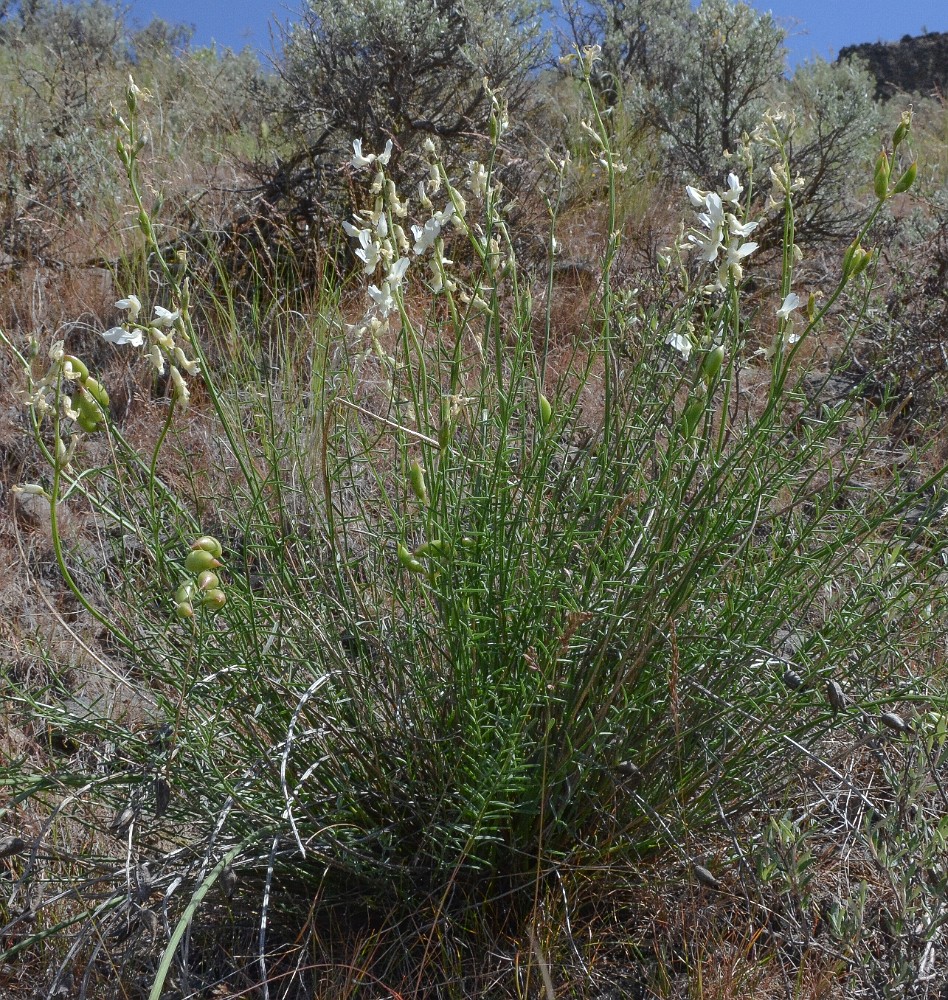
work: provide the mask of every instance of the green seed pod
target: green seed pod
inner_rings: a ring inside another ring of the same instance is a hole
[[[214,569],[221,565],[212,553],[202,549],[198,549],[190,552],[185,560],[185,568],[192,573],[200,573],[206,570]]]
[[[97,403],[88,396],[84,394],[79,396],[77,403],[78,415],[78,422],[81,428],[89,433],[94,433],[102,429],[104,425],[103,414]]]
[[[705,409],[705,399],[701,396],[697,396],[688,403],[683,414],[683,426],[686,436],[690,436],[694,433],[703,414]]]
[[[718,345],[706,354],[702,362],[701,371],[701,375],[709,385],[720,373],[725,355],[725,350],[723,345]]]
[[[913,184],[917,175],[917,162],[912,162],[899,179],[893,189],[892,194],[900,194],[906,192]]]
[[[191,546],[191,550],[202,550],[208,552],[217,559],[221,558],[222,554],[222,545],[214,536],[205,535],[196,539]]]
[[[87,377],[82,384],[84,388],[100,406],[104,409],[108,408],[110,400],[107,391],[95,378]]]
[[[219,578],[212,570],[205,570],[198,575],[197,582],[197,586],[200,591],[210,591],[219,588]]]
[[[226,595],[221,589],[211,589],[206,592],[201,599],[201,604],[212,612],[220,611],[224,606],[227,600]]]
[[[175,602],[178,604],[189,602],[194,592],[194,584],[190,581],[182,584],[178,587],[175,593]]]
[[[193,607],[190,602],[180,602],[176,605],[175,612],[176,617],[183,620],[193,618],[194,614]]]
[[[400,562],[405,568],[411,572],[424,572],[424,565],[400,542],[397,547],[397,555]]]
[[[88,367],[79,359],[72,355],[65,355],[63,359],[79,377],[80,380],[88,379],[89,373]]]
[[[885,149],[882,149],[876,161],[874,175],[874,189],[876,197],[881,201],[885,200],[887,196],[890,176],[890,167],[888,157]]]
[[[549,401],[545,395],[540,394],[539,399],[539,412],[541,424],[544,428],[551,422],[553,415],[552,407]]]
[[[409,480],[412,491],[417,499],[424,504],[428,504],[428,495],[425,483],[425,470],[417,459],[412,464],[409,470]]]

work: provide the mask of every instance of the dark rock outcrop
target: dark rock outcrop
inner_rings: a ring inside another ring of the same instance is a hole
[[[937,33],[933,32],[920,36],[905,35],[899,42],[885,42],[867,43],[841,48],[838,61],[854,56],[864,59],[877,81],[876,98],[888,99],[898,92],[920,93],[931,96],[948,94],[948,32]]]

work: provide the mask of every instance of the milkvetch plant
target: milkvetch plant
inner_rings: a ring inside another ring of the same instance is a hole
[[[156,922],[155,1000],[173,969],[217,951],[216,924],[191,920],[227,871],[234,907],[254,907],[257,982],[270,982],[278,934],[324,908],[346,929],[355,910],[400,939],[376,950],[389,982],[421,978],[436,933],[446,954],[480,927],[512,935],[533,924],[552,884],[571,908],[573,880],[609,880],[661,848],[692,868],[689,845],[698,831],[736,823],[766,794],[784,789],[802,766],[821,768],[828,740],[897,702],[930,698],[905,670],[901,637],[946,613],[940,578],[944,541],[895,559],[886,535],[912,497],[852,504],[858,478],[872,466],[876,415],[851,423],[852,400],[818,419],[800,411],[797,364],[844,287],[869,270],[868,225],[907,176],[879,183],[875,208],[840,267],[838,287],[819,305],[796,275],[793,183],[785,161],[773,184],[784,227],[779,284],[753,309],[744,296],[744,278],[757,266],[753,193],[747,175],[731,170],[718,192],[686,188],[681,208],[695,219],[664,256],[652,305],[644,306],[613,274],[623,237],[614,185],[625,164],[601,109],[592,103],[584,132],[606,197],[599,280],[575,360],[558,368],[551,363],[554,311],[535,307],[534,279],[521,264],[497,169],[509,116],[502,97],[485,86],[491,146],[457,173],[428,144],[425,181],[408,196],[390,176],[399,137],[381,149],[357,138],[345,162],[369,203],[338,224],[352,251],[351,274],[328,278],[309,314],[281,313],[279,364],[268,364],[250,315],[228,358],[215,360],[202,344],[214,315],[179,259],[169,263],[142,197],[140,92],[129,86],[118,148],[156,282],[126,292],[108,339],[169,379],[167,411],[151,455],[142,459],[114,426],[83,362],[60,346],[23,371],[31,414],[54,423],[49,490],[51,512],[75,494],[142,544],[123,564],[125,608],[116,608],[106,587],[82,599],[124,638],[153,736],[94,712],[80,723],[121,749],[101,783],[96,761],[77,759],[71,782],[117,819],[103,828],[122,835],[117,877],[94,858],[69,858],[99,894],[94,922],[80,925],[70,955],[94,953],[149,903],[128,872],[145,865],[169,921]],[[225,473],[212,478],[180,448],[170,481],[158,463],[196,386]],[[76,472],[92,433],[80,425],[85,420],[112,450],[109,477]],[[757,411],[742,405],[740,376],[752,367],[767,387]],[[761,132],[776,152],[787,149],[787,132],[771,117]],[[552,287],[558,207],[551,195],[547,288]],[[579,57],[588,94],[598,52]],[[755,347],[777,325],[772,351]],[[824,693],[846,689],[843,710]],[[553,161],[561,180],[574,164]]]

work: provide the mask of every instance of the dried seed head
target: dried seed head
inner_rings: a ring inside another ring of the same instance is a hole
[[[117,812],[111,821],[108,825],[108,829],[118,836],[124,835],[135,820],[135,809],[130,805],[128,805]]]
[[[899,733],[907,731],[910,728],[904,718],[898,714],[893,712],[887,712],[880,715],[880,720],[883,725],[892,730]]]
[[[155,818],[160,819],[167,809],[170,802],[171,794],[171,787],[169,782],[163,777],[159,777],[154,781],[155,799]]]
[[[152,945],[157,941],[159,930],[159,919],[155,912],[150,909],[144,908],[139,911],[139,918],[143,927],[150,938]]]
[[[229,866],[224,868],[221,874],[221,884],[228,899],[232,897],[236,889],[237,881],[237,877],[232,868]]]
[[[837,714],[846,708],[848,700],[840,685],[834,680],[828,680],[826,688],[826,693],[827,699],[834,713]]]
[[[27,845],[23,839],[17,836],[9,836],[11,837],[0,838],[0,859],[16,855],[21,853],[26,849]]]
[[[693,867],[693,872],[697,880],[704,885],[715,890],[720,890],[722,887],[720,881],[706,868],[700,865],[695,864]]]
[[[803,685],[803,680],[796,672],[788,668],[783,675],[782,679],[785,686],[793,690],[799,690]]]

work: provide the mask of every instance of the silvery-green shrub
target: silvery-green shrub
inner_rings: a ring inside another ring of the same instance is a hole
[[[300,22],[287,32],[282,70],[285,86],[284,111],[302,161],[337,154],[357,138],[380,150],[390,137],[397,147],[392,166],[396,173],[400,153],[427,137],[452,141],[485,126],[489,105],[482,81],[501,90],[512,105],[526,94],[532,73],[546,56],[547,41],[541,18],[546,0],[356,0],[342,5],[334,0],[308,0]]]

